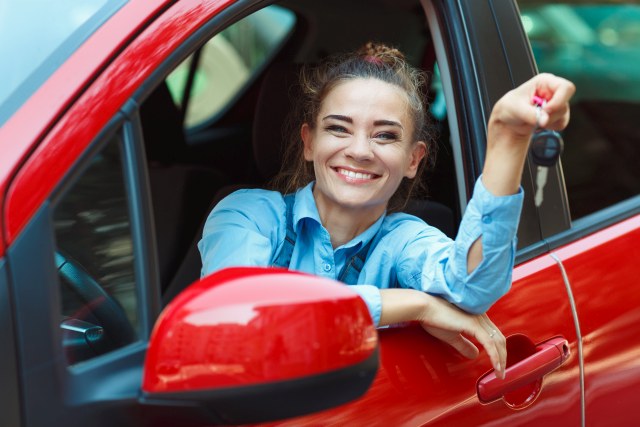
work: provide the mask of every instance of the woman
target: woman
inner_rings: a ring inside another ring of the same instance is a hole
[[[283,191],[240,190],[223,199],[209,215],[199,247],[203,262],[202,275],[233,265],[279,266],[341,280],[358,292],[367,304],[375,323],[380,326],[418,320],[427,331],[472,359],[479,351],[467,338],[474,338],[486,349],[498,376],[503,377],[506,360],[505,338],[484,312],[509,289],[515,253],[515,236],[523,198],[520,182],[530,138],[536,126],[559,130],[565,127],[569,117],[568,102],[575,89],[570,82],[549,74],[539,75],[503,96],[494,107],[488,125],[488,145],[484,168],[464,215],[455,242],[414,216],[396,212],[406,201],[427,159],[434,154],[427,130],[423,74],[409,65],[398,50],[370,43],[356,53],[330,59],[315,68],[303,70],[301,77],[302,99],[298,138],[294,138],[280,180]],[[545,106],[537,111],[531,100],[534,95],[547,100]]]

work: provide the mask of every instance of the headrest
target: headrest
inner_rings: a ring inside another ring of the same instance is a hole
[[[258,171],[262,178],[267,180],[272,178],[280,171],[284,150],[289,136],[285,134],[285,124],[294,104],[294,100],[300,95],[300,90],[298,77],[301,66],[297,64],[285,63],[273,63],[266,72],[261,85],[254,116],[253,131],[253,152]]]

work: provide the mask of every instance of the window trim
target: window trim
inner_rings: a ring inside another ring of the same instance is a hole
[[[134,249],[134,268],[137,285],[138,317],[140,321],[139,340],[148,341],[156,319],[161,310],[160,278],[156,251],[151,249],[157,247],[156,240],[147,164],[144,149],[142,127],[136,102],[129,101],[120,112],[127,118],[122,127],[125,181],[125,185],[128,192],[132,238]]]
[[[55,412],[60,422],[72,419],[80,425],[89,422],[93,411],[77,411],[79,405],[131,411],[137,405],[148,338],[157,313],[146,289],[150,288],[149,268],[137,266],[148,261],[140,243],[148,237],[147,229],[152,225],[143,220],[145,211],[139,176],[145,172],[140,165],[142,146],[136,147],[135,127],[123,113],[117,113],[92,141],[28,223],[7,253],[7,257],[15,301],[15,323],[20,339],[18,343],[22,388],[23,413],[31,414],[27,422],[37,426]],[[53,256],[56,246],[53,219],[53,210],[57,202],[89,167],[90,161],[111,139],[116,133],[120,133],[124,177],[129,199],[130,218],[134,250],[137,300],[140,331],[135,342],[72,366],[68,365],[63,353],[62,336],[57,320],[60,315],[60,284]],[[44,302],[36,306],[32,303],[34,293]],[[36,346],[25,344],[26,337],[40,343]],[[141,204],[133,210],[132,204]],[[105,384],[104,378],[112,379]],[[43,268],[33,268],[34,264]],[[43,383],[42,378],[50,379]]]
[[[222,31],[225,28],[233,24],[254,12],[276,2],[276,0],[264,0],[260,1],[250,0],[238,0],[219,12],[213,17],[195,31],[161,63],[151,73],[143,84],[141,84],[129,100],[140,106],[144,101],[153,91],[179,64],[185,60],[194,52],[215,35]]]
[[[225,116],[263,74],[263,72],[283,50],[296,32],[299,25],[300,19],[294,10],[271,2],[260,8],[257,8],[251,12],[237,19],[220,29],[199,47],[184,59],[186,62],[190,56],[194,55],[192,61],[197,60],[196,68],[200,66],[203,58],[200,54],[205,45],[224,31],[259,10],[272,6],[276,6],[291,13],[294,19],[293,24],[286,34],[264,58],[261,64],[257,67],[251,70],[251,74],[241,87],[227,102],[223,107],[203,121],[193,126],[184,126],[188,112],[188,105],[184,105],[180,104],[180,109],[183,115],[183,124],[186,135],[196,134],[209,127]],[[189,86],[185,85],[181,94],[181,104],[186,99],[189,101],[194,96],[191,94],[187,94],[186,91]],[[190,62],[189,67],[195,66]],[[174,68],[181,64],[180,61]],[[171,74],[172,70],[167,76]]]
[[[0,348],[0,378],[2,378],[2,389],[0,403],[0,411],[3,415],[3,421],[9,425],[22,425],[21,402],[20,396],[21,392],[19,378],[18,361],[17,359],[18,351],[16,339],[16,331],[14,318],[16,314],[13,299],[13,294],[11,290],[11,284],[8,277],[9,271],[6,260],[0,256],[0,322],[3,326],[0,332],[0,342],[2,342],[2,348]]]
[[[142,288],[150,286],[145,278],[146,270],[140,263],[146,263],[141,247],[143,242],[140,230],[140,224],[145,224],[140,209],[136,207],[139,193],[139,189],[134,180],[134,171],[136,167],[131,159],[132,149],[127,147],[133,144],[127,136],[127,127],[129,123],[123,114],[118,113],[92,141],[61,180],[48,199],[48,207],[51,213],[51,233],[54,246],[52,253],[55,251],[56,239],[53,221],[53,213],[57,206],[67,193],[91,165],[91,160],[110,143],[115,135],[120,134],[120,148],[123,179],[127,200],[132,246],[136,300],[136,307],[138,319],[138,325],[133,325],[137,333],[137,339],[132,343],[100,356],[83,361],[80,365],[87,365],[92,361],[117,352],[128,347],[147,341],[150,331],[148,316],[142,317],[145,312],[142,307],[147,304],[146,293],[142,292]],[[77,364],[69,367],[69,369],[76,369]],[[57,290],[61,284],[56,280]]]
[[[573,221],[571,228],[565,230],[547,238],[546,241],[549,249],[555,249],[570,243],[616,224],[640,214],[640,194],[632,197]]]

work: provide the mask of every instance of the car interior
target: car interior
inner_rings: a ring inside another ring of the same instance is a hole
[[[429,87],[435,88],[435,56],[422,7],[417,0],[363,0],[344,3],[338,0],[319,2],[304,0],[276,4],[295,17],[295,22],[259,66],[253,69],[249,78],[237,90],[223,108],[195,125],[189,125],[188,115],[197,85],[198,73],[206,72],[207,43],[184,62],[186,81],[177,96],[169,78],[158,86],[144,102],[140,110],[152,196],[163,298],[165,303],[199,277],[200,261],[196,245],[201,235],[202,226],[211,208],[227,194],[241,187],[268,188],[270,181],[281,168],[283,143],[287,139],[284,129],[295,95],[298,72],[302,64],[313,64],[330,54],[357,49],[369,41],[382,41],[403,51],[413,64],[425,70],[430,78]],[[428,193],[412,199],[405,210],[420,217],[454,238],[460,216],[457,201],[457,192],[445,113],[432,117],[434,137],[437,141],[437,163],[423,175]],[[249,28],[239,28],[240,35],[248,39]],[[213,92],[227,83],[213,81]],[[434,89],[428,94],[430,103],[438,96]],[[242,20],[230,27],[228,32],[242,24]]]

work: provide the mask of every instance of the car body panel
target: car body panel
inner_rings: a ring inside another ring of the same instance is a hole
[[[526,397],[513,395],[487,404],[480,403],[475,392],[476,383],[490,368],[489,359],[483,351],[476,360],[466,360],[452,349],[428,335],[418,325],[404,325],[380,330],[380,370],[369,391],[360,399],[344,406],[313,415],[270,424],[276,426],[347,425],[360,424],[370,426],[411,426],[494,425],[498,426],[527,425],[535,426],[545,421],[551,422],[561,416],[566,425],[581,425],[581,398],[578,341],[573,315],[562,273],[556,261],[547,254],[514,268],[513,289],[493,306],[488,314],[502,330],[514,355],[525,351],[520,340],[524,335],[537,344],[555,337],[563,337],[569,342],[570,358],[556,370],[544,376],[540,390],[523,389]],[[545,304],[541,303],[540,295],[544,295]]]
[[[621,425],[631,420],[640,419],[640,409],[637,391],[640,386],[640,340],[638,336],[640,291],[638,271],[640,228],[640,214],[557,249],[554,254],[562,263],[573,292],[580,323],[584,355],[584,371],[586,418],[590,425]]]

